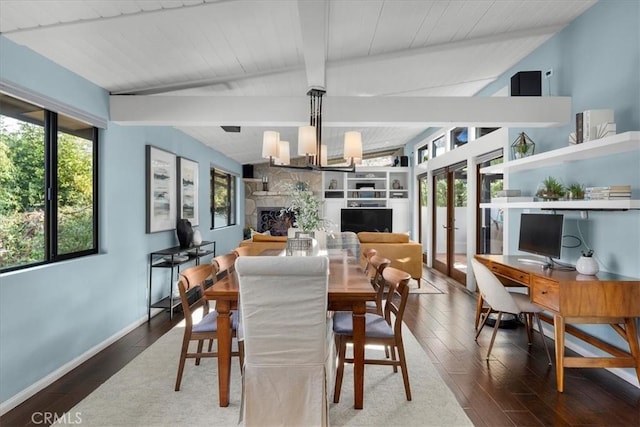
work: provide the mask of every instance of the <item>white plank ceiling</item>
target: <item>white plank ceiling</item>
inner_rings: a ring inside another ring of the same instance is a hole
[[[504,0],[496,1],[474,0],[447,1],[407,0],[164,0],[113,1],[101,0],[0,0],[0,33],[14,42],[24,45],[114,94],[193,96],[304,96],[311,85],[326,88],[327,96],[358,97],[472,96],[547,40],[596,2],[581,0]],[[264,129],[277,130],[296,147],[296,127],[243,126],[240,133],[225,133],[218,125],[187,126],[175,123],[177,128],[241,163],[260,162],[261,138]],[[361,127],[365,152],[373,152],[401,146],[430,126],[427,121],[423,126]],[[324,127],[322,141],[328,144],[330,155],[339,156],[343,128]]]

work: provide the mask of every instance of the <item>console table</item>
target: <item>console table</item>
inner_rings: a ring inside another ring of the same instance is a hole
[[[619,367],[634,368],[640,382],[640,349],[635,319],[640,316],[640,279],[627,277],[601,272],[594,276],[585,276],[573,271],[564,271],[548,269],[518,261],[518,256],[488,255],[475,255],[476,259],[488,267],[506,286],[523,285],[528,287],[531,301],[552,313],[555,333],[555,342],[557,385],[557,390],[562,392],[564,387],[564,367],[608,368]],[[628,343],[630,352],[626,352],[574,328],[570,328],[569,324],[608,324]],[[613,357],[564,357],[565,332],[568,332],[582,340],[610,354]],[[482,306],[482,300],[479,296],[479,310]]]
[[[148,309],[148,322],[151,318],[151,308],[164,308],[168,310],[170,315],[171,320],[173,316],[173,309],[180,304],[180,297],[174,294],[173,279],[174,281],[174,268],[176,271],[176,280],[178,280],[179,273],[181,265],[195,260],[195,265],[199,265],[201,258],[208,255],[213,255],[215,258],[215,241],[203,241],[200,245],[196,245],[186,249],[178,246],[152,252],[149,255],[149,266]],[[152,275],[154,268],[161,268],[170,269],[170,286],[169,295],[152,304]]]

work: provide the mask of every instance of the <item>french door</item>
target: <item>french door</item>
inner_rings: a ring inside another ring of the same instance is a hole
[[[439,170],[434,171],[432,191],[434,195],[433,216],[432,264],[434,268],[443,273],[462,283],[466,283],[467,263],[467,215],[473,214],[474,210],[470,213],[467,207],[467,166],[465,161]]]

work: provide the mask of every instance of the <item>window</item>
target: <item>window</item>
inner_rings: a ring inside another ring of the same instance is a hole
[[[429,147],[427,143],[426,145],[420,147],[417,151],[417,155],[418,163],[423,163],[428,161],[428,159]]]
[[[210,174],[211,198],[211,211],[212,217],[211,219],[212,229],[224,227],[236,224],[236,207],[237,203],[236,186],[236,177],[224,171],[218,169],[212,168]]]
[[[97,128],[88,124],[0,93],[0,270],[7,271],[97,253],[98,243],[97,212],[97,178]]]
[[[446,140],[445,135],[442,135],[442,136],[432,141],[432,158],[436,158],[436,157],[445,153],[446,151]]]
[[[469,140],[469,135],[468,128],[464,127],[458,127],[451,130],[450,133],[451,149],[454,149],[466,144]]]

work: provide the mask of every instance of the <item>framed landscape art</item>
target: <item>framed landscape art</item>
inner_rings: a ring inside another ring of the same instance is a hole
[[[188,219],[193,227],[199,225],[198,206],[198,163],[183,157],[178,157],[178,204],[178,219]]]
[[[152,233],[162,231],[176,229],[176,224],[177,199],[176,196],[176,158],[175,154],[169,152],[147,144],[146,149],[146,233]]]

